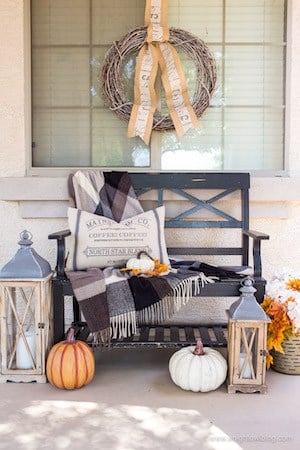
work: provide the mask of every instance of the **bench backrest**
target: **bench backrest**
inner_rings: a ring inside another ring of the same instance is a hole
[[[157,206],[163,205],[170,195],[175,194],[177,198],[184,199],[188,204],[187,209],[181,213],[167,214],[165,228],[199,228],[240,229],[241,243],[239,247],[185,247],[167,248],[170,255],[240,255],[242,265],[248,265],[249,239],[241,231],[249,229],[249,199],[250,177],[249,173],[217,173],[193,172],[191,173],[130,173],[132,183],[138,196],[144,198],[148,192],[152,202],[154,193]],[[235,214],[229,213],[222,208],[222,200],[228,201],[236,191],[235,198]],[[239,212],[236,214],[236,207]]]

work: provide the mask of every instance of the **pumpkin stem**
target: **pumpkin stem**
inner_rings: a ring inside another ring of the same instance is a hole
[[[153,261],[154,259],[145,251],[140,251],[139,253],[138,251],[137,258],[138,259],[140,259],[143,254],[149,258]]]
[[[70,327],[67,333],[67,335],[66,339],[68,343],[74,343],[75,341],[74,327]]]
[[[201,356],[205,354],[204,350],[203,349],[203,343],[201,339],[202,338],[197,338],[196,342],[196,346],[193,352],[194,356],[195,355]]]

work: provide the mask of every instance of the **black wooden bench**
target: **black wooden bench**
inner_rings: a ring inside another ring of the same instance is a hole
[[[200,230],[217,228],[221,232],[226,229],[234,229],[237,246],[210,245],[206,247],[168,247],[168,254],[174,257],[205,260],[204,255],[226,258],[238,258],[239,262],[228,267],[236,271],[249,266],[250,251],[252,247],[252,274],[258,302],[262,301],[265,291],[266,280],[262,278],[261,251],[261,241],[270,238],[267,234],[249,230],[249,199],[250,177],[248,173],[210,173],[132,173],[131,177],[134,188],[141,201],[153,207],[174,203],[171,210],[177,212],[170,215],[166,209],[166,228],[198,229]],[[194,344],[197,337],[201,336],[205,346],[223,347],[227,345],[226,333],[227,323],[203,324],[200,317],[198,325],[177,324],[152,326],[140,324],[138,334],[129,338],[113,341],[111,346],[132,348],[137,346],[162,347],[178,347]],[[84,340],[88,338],[89,332],[85,323],[81,321],[80,312],[69,281],[65,275],[66,239],[70,234],[69,229],[49,235],[49,239],[57,240],[57,260],[56,273],[53,279],[54,339],[55,343],[65,338],[65,323],[64,304],[65,296],[72,296],[74,321],[77,337]],[[200,291],[199,297],[239,297],[241,279],[238,277],[219,281],[212,284],[205,284]],[[183,212],[175,211],[178,204]],[[253,243],[250,247],[250,237]]]

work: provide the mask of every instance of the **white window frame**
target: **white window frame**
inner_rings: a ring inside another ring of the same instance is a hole
[[[73,171],[79,168],[75,166],[61,167],[34,167],[32,163],[32,140],[31,129],[32,125],[31,96],[31,29],[30,25],[31,21],[31,10],[30,6],[31,0],[24,0],[24,26],[26,38],[25,40],[24,63],[26,85],[25,94],[25,128],[26,150],[26,176],[53,177],[64,177]],[[290,136],[290,123],[291,119],[290,115],[291,99],[291,36],[292,0],[287,0],[286,37],[286,61],[285,92],[285,112],[284,117],[285,125],[284,148],[284,169],[276,171],[268,170],[219,170],[225,173],[228,172],[248,172],[255,177],[287,177],[291,174],[291,170],[289,166],[289,152],[291,143]],[[159,146],[154,144],[151,148],[151,167],[128,167],[124,166],[120,167],[103,167],[103,170],[127,170],[130,172],[152,172],[163,171],[160,168],[160,162],[161,156]],[[83,169],[95,169],[95,167],[86,167]],[[213,172],[216,170],[204,170],[207,172]],[[193,172],[193,170],[184,170],[187,172]],[[164,172],[173,172],[173,170],[168,171],[164,170]],[[155,135],[152,139],[156,140]],[[152,150],[156,147],[156,151]]]

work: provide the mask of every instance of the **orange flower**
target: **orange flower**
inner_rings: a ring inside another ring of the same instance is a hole
[[[295,329],[293,324],[287,313],[288,309],[288,303],[295,300],[294,298],[290,297],[282,303],[271,298],[272,297],[265,296],[264,300],[261,306],[265,311],[268,316],[270,317],[271,321],[268,325],[267,340],[267,347],[268,351],[273,350],[283,353],[282,342],[286,339],[290,337],[296,337]],[[273,362],[273,356],[269,353],[267,360],[267,369],[271,366]]]
[[[146,275],[151,276],[156,276],[163,275],[169,272],[169,266],[160,262],[158,259],[154,259],[154,261],[155,265],[153,270],[149,271],[146,272]]]
[[[294,278],[292,279],[290,279],[286,284],[287,289],[289,289],[300,292],[300,279]]]

